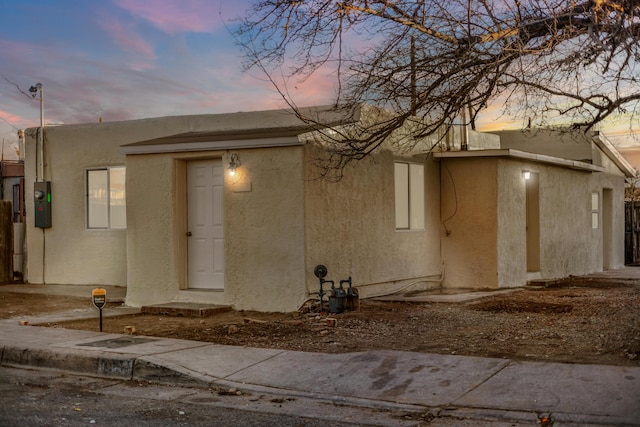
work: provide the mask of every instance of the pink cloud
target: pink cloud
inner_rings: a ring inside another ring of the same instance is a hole
[[[495,119],[492,121],[488,121],[480,119],[476,124],[478,131],[483,132],[489,132],[507,130],[521,129],[524,127],[521,121],[515,121],[507,119],[500,119],[502,120]]]
[[[8,124],[16,128],[20,129],[25,127],[29,123],[33,122],[33,119],[28,119],[19,115],[13,114],[6,111],[0,110],[0,121]]]
[[[289,65],[285,64],[280,68],[269,70],[273,84],[261,70],[256,69],[237,75],[231,75],[224,81],[235,81],[237,87],[262,87],[266,93],[270,93],[269,99],[265,99],[265,104],[277,108],[284,108],[288,106],[278,91],[284,92],[285,98],[298,106],[308,106],[328,104],[335,102],[338,82],[334,71],[328,64],[305,78],[295,76],[289,77],[283,75]]]
[[[153,47],[137,33],[131,29],[123,27],[121,23],[115,19],[111,18],[102,20],[102,24],[119,46],[131,53],[135,54],[138,59],[131,67],[137,70],[144,70],[152,67],[149,63],[139,59],[144,59],[152,61],[156,61],[156,56]]]
[[[336,87],[337,83],[335,77],[324,74],[315,73],[304,81],[297,82],[289,82],[288,87],[289,93],[294,102],[302,106],[326,104],[334,101],[336,96]]]
[[[208,0],[178,0],[172,1],[162,0],[158,1],[120,0],[116,0],[116,4],[123,9],[147,21],[156,27],[167,33],[173,34],[181,32],[212,32],[220,21],[217,17],[220,11],[220,6],[215,2]]]
[[[24,80],[31,84],[36,82],[30,80],[42,73],[44,67],[42,67],[43,61],[47,61],[48,57],[54,55],[58,52],[49,45],[45,45],[37,42],[22,42],[10,40],[0,40],[0,74],[9,79],[12,83],[20,85],[24,91],[30,86],[22,87],[26,84]],[[2,84],[7,83],[2,79],[0,79]]]
[[[36,45],[8,40],[0,40],[0,49],[2,52],[2,56],[6,58],[10,58],[16,60],[25,56],[33,55],[36,50]]]

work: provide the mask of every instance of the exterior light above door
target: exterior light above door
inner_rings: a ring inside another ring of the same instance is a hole
[[[531,176],[531,175],[530,171],[525,171],[527,170],[523,171],[523,177],[525,180],[529,180]]]
[[[234,153],[230,155],[229,168],[228,166],[230,176],[234,176],[237,168],[240,166],[240,162],[238,156]]]

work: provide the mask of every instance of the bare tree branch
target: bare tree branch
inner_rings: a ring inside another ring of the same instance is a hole
[[[331,167],[341,168],[350,161],[365,157],[378,148],[389,135],[408,124],[414,133],[403,140],[409,147],[421,138],[440,135],[463,115],[472,124],[484,108],[500,99],[504,110],[537,125],[556,122],[590,128],[618,112],[631,111],[632,119],[637,117],[637,107],[640,103],[639,79],[640,43],[640,0],[375,0],[257,0],[237,34],[247,54],[247,68],[257,67],[269,76],[279,71],[286,80],[303,80],[321,70],[331,72],[336,80],[335,108],[351,111],[363,104],[394,112],[380,121],[358,129],[341,129],[333,135]],[[280,93],[295,110],[295,104],[285,88],[278,87]]]

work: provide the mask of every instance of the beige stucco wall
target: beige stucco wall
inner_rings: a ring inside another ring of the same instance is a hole
[[[46,274],[43,281],[42,231],[33,227],[33,213],[29,211],[27,239],[31,257],[27,259],[26,279],[34,283],[110,284],[129,285],[127,303],[137,305],[174,301],[208,302],[231,304],[236,308],[269,311],[295,310],[306,297],[304,277],[302,148],[289,147],[285,148],[238,150],[243,165],[239,170],[243,183],[225,182],[225,216],[231,238],[226,239],[227,285],[225,292],[187,291],[186,252],[186,163],[190,158],[222,157],[226,167],[228,151],[216,151],[189,153],[130,155],[126,158],[120,151],[121,145],[169,135],[213,129],[258,128],[270,125],[284,113],[275,112],[260,117],[249,123],[236,116],[179,116],[121,122],[75,125],[47,128],[46,147],[46,179],[52,181],[53,228],[47,229],[44,263]],[[127,226],[127,231],[85,230],[84,170],[89,167],[121,165],[127,166]],[[28,195],[32,195],[35,176],[35,143],[33,134],[27,144],[26,178]],[[32,197],[27,196],[28,210],[33,206]]]
[[[602,269],[592,265],[592,252],[600,252],[599,245],[594,244],[591,226],[591,194],[588,187],[590,174],[552,166],[538,167],[540,184],[540,273],[543,278],[565,277],[574,274],[581,274]]]
[[[545,182],[541,189],[542,212],[548,212],[545,217],[541,217],[542,227],[541,241],[542,273],[544,277],[564,277],[568,275],[576,275],[622,267],[624,262],[624,177],[602,173],[576,173],[569,170],[549,167]],[[604,245],[603,238],[604,229],[603,218],[603,190],[611,191],[611,204],[608,208],[611,214],[610,232],[611,246],[608,256],[609,260],[605,266],[603,250]],[[600,223],[598,229],[591,229],[591,192],[598,192],[600,201]],[[574,186],[575,191],[567,191],[568,184]]]
[[[504,159],[498,159],[499,181],[499,237],[498,241],[499,253],[499,272],[498,287],[524,286],[528,279],[542,278],[547,279],[587,273],[600,270],[595,261],[601,258],[601,251],[594,241],[595,234],[591,229],[591,218],[589,181],[592,174],[548,165]],[[526,182],[523,176],[524,169],[537,174],[539,181],[540,243],[540,269],[536,272],[526,272],[526,231],[525,206]]]
[[[319,280],[312,274],[316,265],[323,264],[329,269],[326,279],[338,282],[351,276],[362,297],[385,294],[399,290],[421,289],[438,287],[441,273],[439,206],[438,164],[424,155],[406,157],[402,160],[425,164],[425,230],[399,231],[395,230],[394,169],[394,156],[388,151],[383,151],[374,157],[351,163],[344,171],[344,177],[338,182],[316,179],[318,170],[311,166],[319,152],[308,146],[306,152],[307,178],[305,200],[305,222],[306,252],[305,265],[307,285],[310,292],[319,292]]]
[[[225,257],[225,291],[189,290],[186,268],[186,213],[184,209],[186,201],[186,161],[223,156],[223,165],[229,164],[226,152],[177,153],[127,156],[128,223],[129,227],[127,246],[129,255],[127,304],[136,306],[171,301],[228,304],[237,309],[247,309],[263,311],[292,311],[297,309],[306,296],[304,280],[303,190],[302,147],[235,150],[242,163],[234,179],[225,173],[224,209]]]
[[[497,288],[497,213],[497,167],[495,159],[477,158],[468,159],[443,159],[441,169],[442,195],[442,216],[445,228],[442,239],[442,249],[446,270],[444,288],[484,289]]]
[[[500,144],[501,148],[515,149],[527,152],[547,155],[566,159],[588,161],[594,157],[594,153],[592,149],[593,144],[591,140],[592,136],[592,132],[585,134],[581,132],[569,131],[564,132],[555,130],[537,129],[529,130],[509,130],[496,132],[492,132],[501,136]]]
[[[387,151],[349,165],[341,182],[318,180],[312,161],[319,154],[312,145],[233,150],[243,162],[234,180],[225,175],[224,199],[226,279],[224,291],[188,290],[186,235],[186,166],[189,159],[222,158],[225,167],[230,153],[226,150],[174,153],[121,155],[119,147],[130,142],[209,128],[211,117],[158,118],[141,121],[55,127],[47,128],[45,178],[52,182],[53,227],[44,231],[33,227],[32,197],[36,155],[33,131],[27,140],[25,169],[27,202],[27,266],[24,277],[31,283],[128,285],[127,303],[134,306],[172,301],[230,304],[235,308],[268,311],[293,311],[318,290],[318,280],[313,274],[314,266],[325,263],[329,270],[328,279],[338,281],[351,276],[364,297],[397,291],[438,287],[444,274],[444,287],[477,289],[520,286],[529,278],[526,269],[523,169],[538,172],[540,179],[541,239],[541,278],[561,277],[623,266],[624,256],[623,173],[605,156],[598,156],[608,173],[580,172],[546,164],[503,158],[455,158],[436,161],[424,154],[396,156]],[[85,169],[91,167],[118,166],[127,164],[127,231],[87,230],[85,224]],[[394,214],[394,163],[396,159],[425,164],[425,230],[396,231]],[[591,230],[591,192],[600,194],[602,227]],[[239,123],[224,123],[232,128]]]
[[[26,133],[25,154],[25,199],[27,210],[26,228],[25,279],[31,283],[90,284],[123,286],[127,284],[127,273],[126,230],[86,230],[85,168],[125,165],[125,157],[120,151],[120,145],[174,134],[205,129],[219,121],[221,117],[205,115],[166,117],[118,122],[93,123],[73,125],[51,126],[45,128],[45,179],[51,181],[52,193],[52,227],[43,231],[33,225],[33,183],[36,178],[36,128],[28,129]],[[262,125],[256,121],[255,126]],[[236,124],[227,120],[230,125]]]
[[[603,270],[603,268],[620,268],[624,262],[624,206],[623,202],[624,182],[623,177],[600,173],[578,173],[569,170],[552,167],[546,167],[546,173],[541,173],[541,212],[545,214],[541,216],[541,274],[545,278],[584,274]],[[611,214],[611,245],[608,265],[604,266],[603,241],[603,189],[611,190],[613,204],[616,200],[618,204],[609,206]],[[600,200],[600,227],[592,230],[591,221],[591,192],[598,192]]]
[[[127,156],[127,178],[126,182],[127,194],[127,218],[128,286],[126,304],[135,306],[146,305],[175,300],[178,293],[180,281],[180,271],[175,259],[177,255],[176,240],[178,228],[174,206],[176,199],[176,163],[172,156],[166,155]]]
[[[497,287],[516,287],[526,284],[527,277],[526,273],[527,259],[526,234],[526,193],[525,180],[523,176],[523,170],[528,170],[534,173],[538,172],[537,168],[524,162],[500,160],[496,160],[498,189],[497,194],[497,225],[498,229],[497,238]]]
[[[228,270],[227,283],[227,300],[239,308],[263,311],[290,311],[297,310],[306,296],[304,262],[304,168],[302,147],[266,148],[237,152],[242,162],[241,172],[247,181],[251,183],[251,191],[234,192],[233,186],[225,191],[225,206],[226,226],[225,231],[226,257]]]
[[[45,131],[45,179],[51,181],[52,203],[52,227],[43,230],[34,226],[33,184],[36,178],[36,154],[35,133],[28,132],[25,150],[25,199],[27,211],[26,226],[27,249],[25,279],[30,283],[71,284],[126,285],[126,230],[90,230],[86,228],[85,183],[85,170],[90,167],[121,166],[125,164],[124,156],[119,153],[119,146],[122,135],[121,130],[96,127],[89,135],[78,131],[78,127],[64,127],[47,127]]]
[[[598,152],[599,161],[597,164],[601,166],[605,169],[607,174],[613,175],[619,177],[624,178],[624,174],[615,163],[600,150],[594,145],[594,152]]]
[[[548,279],[579,275],[620,267],[624,264],[624,217],[623,204],[624,178],[618,174],[579,171],[546,164],[503,158],[490,158],[478,159],[443,159],[442,174],[442,215],[450,235],[443,237],[443,256],[446,262],[445,288],[499,288],[523,286],[531,279]],[[527,272],[525,189],[524,169],[539,175],[540,226],[540,268],[538,272]],[[598,192],[600,199],[600,225],[598,229],[591,228],[591,192]],[[456,215],[447,220],[454,210]]]

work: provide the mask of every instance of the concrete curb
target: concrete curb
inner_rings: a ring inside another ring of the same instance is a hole
[[[539,412],[496,408],[457,406],[453,403],[444,407],[401,403],[348,396],[342,396],[269,387],[245,382],[237,382],[215,377],[171,364],[164,366],[154,362],[147,357],[135,357],[111,353],[107,355],[99,351],[94,355],[84,351],[79,354],[63,349],[31,349],[19,346],[3,346],[0,364],[11,366],[27,366],[52,369],[86,375],[112,379],[137,380],[174,385],[227,390],[236,389],[245,394],[263,394],[294,398],[302,398],[336,405],[419,414],[431,413],[441,418],[475,420],[488,422],[517,423],[531,423],[537,420]],[[554,421],[566,427],[579,426],[633,426],[622,417],[553,412]]]
[[[123,379],[133,379],[135,359],[125,356],[110,355],[106,358],[100,355],[78,354],[73,351],[52,351],[45,349],[37,349],[21,347],[5,346],[2,350],[2,355],[0,361],[1,365],[29,366],[54,369],[101,377]]]
[[[361,398],[340,396],[270,387],[251,383],[233,381],[215,377],[169,363],[162,365],[152,361],[153,357],[122,355],[94,350],[82,351],[59,348],[43,348],[37,349],[20,346],[7,345],[0,348],[0,365],[7,366],[44,368],[109,379],[136,380],[172,385],[228,390],[236,389],[244,394],[250,393],[310,399],[343,405],[365,408],[421,413],[433,408],[423,405],[415,405]]]
[[[397,403],[353,397],[348,397],[270,387],[251,383],[232,381],[220,378],[216,378],[183,368],[162,366],[147,360],[143,357],[136,361],[133,379],[169,384],[189,386],[202,386],[208,388],[228,390],[236,389],[244,393],[252,393],[311,399],[338,404],[369,408],[391,410],[400,410],[410,412],[422,412],[433,408],[423,405],[414,405]]]
[[[55,369],[84,375],[115,379],[135,380],[224,391],[234,388],[245,394],[261,394],[313,400],[335,405],[419,414],[431,413],[441,418],[455,418],[507,423],[533,423],[543,408],[553,412],[553,419],[565,426],[623,426],[640,425],[640,407],[632,409],[640,400],[640,369],[605,366],[585,366],[539,363],[523,363],[506,360],[384,351],[335,355],[223,346],[190,341],[22,326],[0,321],[0,364]],[[137,339],[135,346],[106,348],[107,343]],[[20,336],[25,343],[14,344],[10,338]],[[523,384],[532,385],[531,393],[522,391]],[[590,387],[579,395],[574,394],[583,387]],[[549,392],[556,394],[553,401],[548,398]],[[403,387],[400,394],[394,394],[397,387]],[[606,400],[595,403],[594,398]]]

